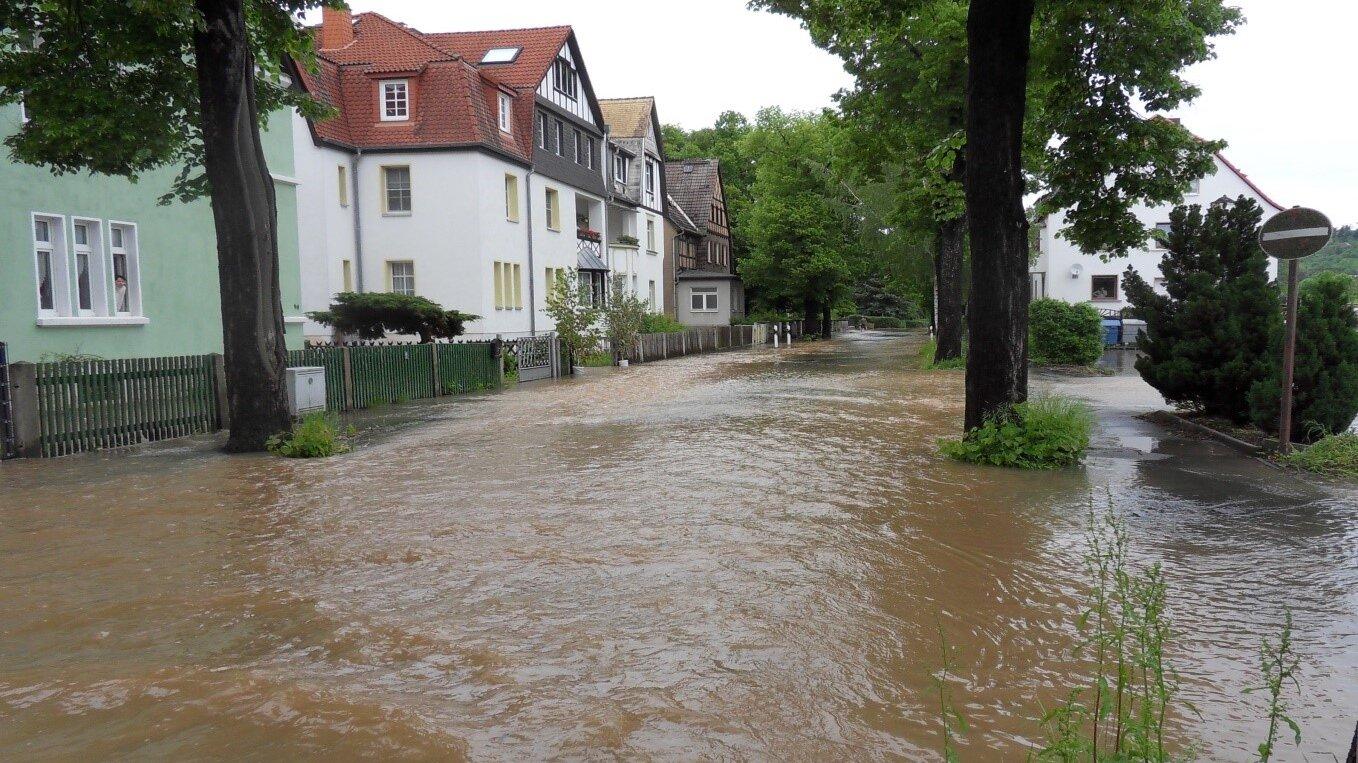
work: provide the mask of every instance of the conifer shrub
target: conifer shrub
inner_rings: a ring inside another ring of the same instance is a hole
[[[1292,440],[1309,443],[1330,433],[1346,431],[1358,413],[1358,318],[1348,295],[1349,279],[1336,274],[1325,273],[1306,280],[1299,289],[1298,328],[1294,372],[1293,425]],[[1283,329],[1279,325],[1272,338],[1272,364],[1269,376],[1254,383],[1249,394],[1251,417],[1256,426],[1270,432],[1278,432],[1281,388]]]
[[[1029,352],[1031,362],[1040,365],[1063,365],[1086,366],[1096,363],[1104,352],[1101,317],[1096,309],[1088,303],[1071,304],[1055,299],[1038,299],[1030,304]]]
[[[1267,258],[1256,241],[1262,211],[1255,201],[1242,197],[1232,204],[1211,206],[1206,212],[1196,205],[1173,210],[1161,268],[1167,293],[1159,293],[1130,267],[1124,274],[1124,288],[1135,315],[1147,323],[1138,345],[1142,355],[1135,364],[1142,378],[1173,404],[1243,424],[1251,421],[1250,392],[1256,382],[1271,377],[1274,364],[1271,338],[1282,322],[1278,292],[1269,279]]]
[[[295,423],[289,432],[273,436],[267,441],[266,446],[271,453],[290,458],[323,458],[347,452],[350,448],[340,431],[333,416],[323,412],[316,412],[304,416],[300,421]]]
[[[983,425],[968,432],[959,440],[944,441],[941,445],[942,454],[969,463],[1028,469],[1057,469],[1078,464],[1088,447],[1094,421],[1092,411],[1085,403],[1058,397],[1035,398],[1016,406],[1006,415],[993,417]]]

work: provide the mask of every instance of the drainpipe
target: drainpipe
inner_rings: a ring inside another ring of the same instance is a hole
[[[535,170],[530,166],[525,176],[526,222],[527,256],[529,275],[529,281],[528,286],[529,296],[530,336],[536,336],[536,324],[535,275],[533,249],[533,225],[531,179]]]
[[[608,208],[614,197],[609,167],[609,157],[611,152],[609,148],[611,131],[606,123],[603,127],[603,142],[601,156],[600,167],[604,190],[604,205],[602,213],[602,226],[600,231],[605,264],[612,269],[611,249],[607,238],[608,216]],[[609,277],[611,284],[611,270]]]
[[[356,274],[355,285],[358,293],[364,293],[364,277],[362,231],[360,208],[360,193],[359,172],[362,149],[358,147],[350,159],[351,191],[351,200],[353,209],[354,231],[354,255]]]

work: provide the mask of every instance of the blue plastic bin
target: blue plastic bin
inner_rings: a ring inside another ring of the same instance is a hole
[[[1120,345],[1122,324],[1120,319],[1103,319],[1102,323],[1104,335],[1104,342],[1106,346]]]

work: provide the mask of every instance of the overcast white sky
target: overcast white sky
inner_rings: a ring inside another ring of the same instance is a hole
[[[788,18],[747,11],[743,0],[591,0],[569,4],[554,0],[507,0],[472,2],[437,0],[349,0],[355,12],[373,10],[424,31],[455,31],[569,24],[575,27],[590,75],[600,97],[655,95],[662,120],[692,128],[708,125],[725,109],[750,114],[766,104],[804,111],[830,105],[833,92],[852,83],[835,58],[816,48],[798,24]],[[1350,0],[1236,0],[1248,22],[1235,36],[1218,40],[1219,59],[1194,68],[1189,76],[1204,89],[1197,103],[1179,112],[1186,126],[1203,136],[1228,140],[1227,156],[1280,204],[1313,206],[1328,213],[1336,224],[1358,223],[1358,14],[1358,2]]]

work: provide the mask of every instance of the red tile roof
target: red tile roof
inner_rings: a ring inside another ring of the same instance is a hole
[[[317,49],[317,72],[300,71],[301,85],[314,96],[338,109],[335,117],[312,124],[317,140],[347,148],[378,148],[483,147],[531,162],[534,132],[534,108],[536,88],[571,33],[570,27],[427,35],[376,13],[363,13],[353,17],[354,39],[343,47]],[[378,115],[379,80],[398,77],[409,79],[410,119],[383,122]],[[497,96],[501,91],[513,95],[513,128],[508,134],[497,127]],[[496,47],[522,47],[514,63],[478,66],[486,50]],[[332,33],[324,39],[344,39]],[[323,34],[313,35],[319,44]]]

